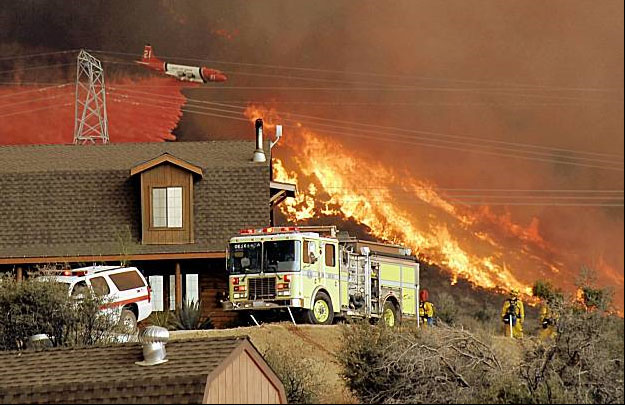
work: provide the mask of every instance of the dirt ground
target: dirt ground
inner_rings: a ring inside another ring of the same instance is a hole
[[[196,331],[170,331],[170,339],[181,339],[207,337],[240,336],[246,335],[262,354],[268,347],[288,344],[296,354],[313,359],[320,364],[320,370],[326,373],[319,379],[326,381],[322,387],[329,390],[322,393],[320,402],[324,404],[354,404],[358,401],[349,394],[340,375],[340,367],[336,360],[335,354],[341,345],[343,325],[322,326],[302,325],[295,326],[291,322],[266,324],[258,326]]]

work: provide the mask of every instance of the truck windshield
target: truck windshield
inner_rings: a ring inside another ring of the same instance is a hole
[[[231,274],[260,273],[261,271],[261,256],[262,246],[261,242],[247,242],[243,243],[234,243],[230,244],[230,253],[228,263],[228,269]]]
[[[301,242],[292,240],[287,240],[283,241],[250,242],[240,243],[231,243],[230,246],[228,262],[228,271],[232,274],[242,274],[259,273],[262,271],[266,273],[277,272],[293,272],[300,271],[300,252]],[[263,258],[262,269],[261,268],[261,258]]]
[[[263,254],[263,272],[285,272],[300,271],[300,264],[299,260],[300,256],[300,242],[293,240],[287,240],[283,241],[264,241]]]

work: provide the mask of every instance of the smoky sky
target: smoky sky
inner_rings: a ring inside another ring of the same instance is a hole
[[[590,152],[624,154],[624,2],[619,0],[487,1],[307,1],[301,0],[229,1],[109,1],[45,1],[23,0],[4,4],[0,10],[0,49],[4,55],[82,48],[140,54],[145,42],[153,45],[156,55],[205,59],[204,65],[224,70],[229,76],[229,82],[184,90],[189,98],[244,105],[248,102],[275,103],[277,110],[352,122],[356,132],[360,123]],[[586,189],[624,190],[623,172],[544,162],[536,162],[473,152],[398,144],[391,130],[375,141],[339,136],[347,149],[365,151],[372,160],[403,168],[415,175],[447,188]],[[624,280],[624,208],[517,206],[495,211],[510,210],[515,221],[527,226],[536,217],[541,235],[567,253],[577,253],[589,267],[606,262]],[[253,137],[251,124],[234,120],[185,114],[174,133],[181,140]],[[393,85],[399,88],[361,90]],[[302,67],[310,70],[289,70],[284,67]],[[315,86],[325,90],[294,89]]]

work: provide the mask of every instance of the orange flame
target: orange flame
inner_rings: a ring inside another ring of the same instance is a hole
[[[560,269],[561,264],[543,259],[552,257],[551,248],[540,235],[538,221],[534,219],[527,228],[514,223],[508,214],[496,215],[487,208],[474,210],[454,204],[438,191],[432,183],[418,179],[402,170],[383,166],[373,157],[348,149],[338,141],[298,125],[295,131],[298,135],[288,135],[276,150],[280,157],[273,160],[274,179],[297,184],[299,192],[296,198],[288,198],[280,209],[290,222],[295,222],[322,217],[326,215],[338,215],[348,219],[352,218],[369,227],[374,235],[384,241],[403,244],[411,248],[426,261],[438,264],[451,272],[451,284],[455,284],[459,275],[482,287],[508,289],[516,288],[528,296],[532,295],[531,283],[535,281],[536,275],[526,279],[518,278],[522,273],[513,273],[513,269],[530,269],[532,273],[552,273]],[[244,114],[252,120],[263,116],[265,124],[271,128],[281,120],[274,110],[250,105]],[[503,237],[515,240],[518,247],[514,251],[499,244]]]

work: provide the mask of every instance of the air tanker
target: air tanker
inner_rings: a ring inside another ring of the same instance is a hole
[[[142,60],[136,62],[150,69],[157,71],[176,78],[183,81],[202,83],[213,82],[223,82],[227,80],[227,76],[219,70],[212,69],[205,67],[181,65],[174,64],[162,61],[154,55],[153,50],[151,45],[145,45]]]

